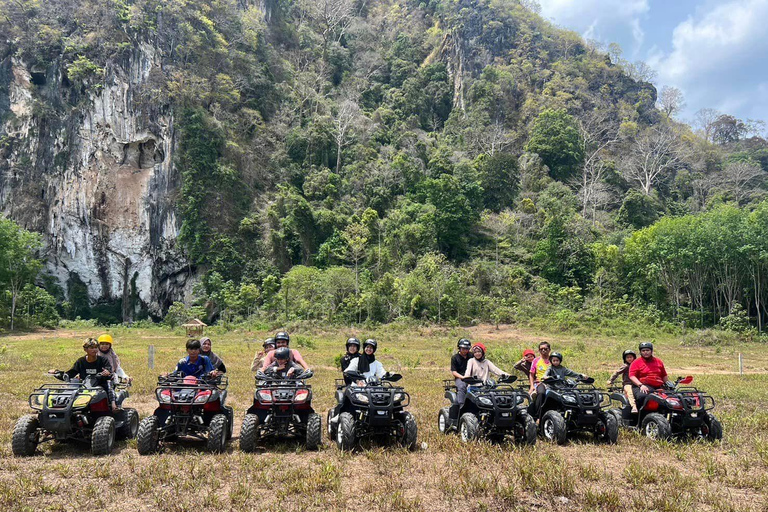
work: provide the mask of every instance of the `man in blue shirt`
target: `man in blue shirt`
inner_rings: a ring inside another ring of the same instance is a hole
[[[199,378],[208,376],[215,377],[220,373],[214,369],[210,359],[206,356],[200,354],[201,348],[200,340],[192,339],[187,341],[186,346],[188,356],[182,359],[177,363],[176,372],[180,372],[185,376],[193,376]]]

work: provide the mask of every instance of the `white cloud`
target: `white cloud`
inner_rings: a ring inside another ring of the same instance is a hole
[[[618,39],[617,35],[628,31],[632,34],[634,41],[634,47],[631,51],[637,51],[643,43],[645,35],[640,23],[640,19],[647,14],[650,8],[648,0],[539,0],[542,15],[559,25],[569,27],[581,32],[584,37],[596,39],[606,42],[612,42]]]
[[[688,97],[689,110],[695,111],[699,108],[710,107],[745,117],[765,117],[768,112],[768,99],[763,87],[768,51],[768,33],[765,29],[765,24],[768,19],[768,0],[731,0],[713,6],[690,17],[675,27],[672,38],[672,49],[667,55],[656,50],[649,53],[648,62],[658,71],[660,84],[674,85],[684,91]]]

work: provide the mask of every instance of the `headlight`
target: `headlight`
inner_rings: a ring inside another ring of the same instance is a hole
[[[354,395],[356,400],[363,403],[369,403],[369,399],[367,395],[368,394],[361,393],[357,393]]]
[[[517,396],[516,401],[517,404],[519,405],[524,403],[525,402],[525,398],[522,396]]]
[[[195,397],[194,402],[195,403],[205,403],[210,399],[211,395],[211,391],[203,391]]]
[[[73,404],[73,408],[85,407],[89,404],[91,400],[91,396],[87,395],[78,395]]]
[[[44,396],[42,395],[31,395],[29,399],[29,404],[32,409],[38,410],[42,409]]]
[[[406,396],[402,393],[398,393],[400,392],[396,393],[395,393],[393,398],[394,402],[401,402],[405,397]]]
[[[681,402],[678,398],[667,398],[666,402],[668,406],[674,409],[681,409],[683,408]]]
[[[577,401],[575,396],[571,395],[563,395],[563,400],[566,402],[575,404]]]
[[[169,390],[159,390],[157,393],[157,397],[160,403],[170,403],[172,400],[171,391]]]
[[[481,404],[488,406],[492,406],[493,404],[492,400],[486,397],[479,397],[478,399]]]
[[[306,401],[309,396],[309,390],[305,389],[301,389],[296,392],[296,393],[294,397],[294,403],[302,403]]]
[[[271,403],[272,401],[272,395],[271,390],[258,390],[258,398],[260,402],[267,403]]]

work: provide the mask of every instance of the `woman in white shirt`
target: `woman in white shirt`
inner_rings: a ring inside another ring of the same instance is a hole
[[[380,379],[387,374],[382,365],[375,357],[375,352],[377,348],[377,342],[372,339],[367,339],[363,345],[363,353],[357,358],[351,360],[349,366],[345,369],[344,373],[350,374],[359,373],[363,375],[366,380],[371,377],[375,377]],[[364,385],[365,381],[358,381],[357,385]]]
[[[483,382],[486,382],[492,373],[498,376],[506,376],[507,374],[490,362],[485,356],[486,348],[482,343],[476,343],[472,349],[473,359],[472,357],[469,361],[463,378],[472,377],[477,378]]]

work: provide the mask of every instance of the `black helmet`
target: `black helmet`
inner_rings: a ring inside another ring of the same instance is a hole
[[[649,342],[643,342],[639,344],[639,350],[647,349],[651,349],[653,351],[654,348],[653,343]]]
[[[279,331],[281,332],[276,333],[274,337],[274,338],[276,342],[282,340],[287,341],[285,342],[290,342],[290,338],[287,332],[283,331]]]
[[[276,360],[288,360],[290,357],[290,351],[291,350],[286,347],[280,347],[275,350],[275,356],[274,356]]]
[[[550,360],[553,358],[558,358],[562,365],[563,359],[563,357],[561,353],[557,352],[554,352],[550,354]]]
[[[625,364],[626,362],[626,358],[628,355],[632,355],[636,360],[637,356],[637,355],[633,350],[629,349],[627,350],[625,350],[622,355],[622,360]]]
[[[367,339],[363,345],[363,349],[364,348],[369,345],[373,347],[374,351],[375,352],[377,348],[377,342],[373,339]]]
[[[459,349],[463,348],[470,349],[471,347],[471,343],[468,339],[464,338],[463,338],[458,341],[457,346]]]
[[[346,341],[346,345],[347,349],[350,345],[352,345],[356,346],[359,350],[361,345],[359,340],[355,337],[351,337]]]
[[[275,339],[272,337],[268,337],[263,343],[263,347],[265,348],[270,345],[274,347],[276,344]]]

